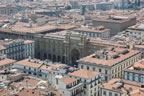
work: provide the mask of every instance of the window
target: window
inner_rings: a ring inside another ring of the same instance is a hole
[[[31,74],[31,72],[27,72],[30,74]]]
[[[94,96],[96,96],[96,93],[94,93]]]
[[[42,74],[39,74],[40,77],[42,77]]]
[[[92,83],[91,85],[91,89],[93,87]]]
[[[93,66],[93,71],[95,71],[95,68]]]
[[[85,83],[83,88],[87,88],[86,84]]]
[[[89,70],[89,66],[87,66],[87,70]]]
[[[118,96],[118,94],[116,92],[114,96]]]
[[[109,96],[112,96],[112,92],[109,92]]]
[[[97,85],[96,81],[94,85],[96,86]]]
[[[103,91],[103,95],[106,95],[106,91]]]
[[[36,73],[32,73],[35,75],[36,75]]]
[[[108,74],[108,70],[105,70],[105,74]]]
[[[92,94],[92,89],[91,92]]]
[[[99,69],[99,72],[101,72],[101,69]]]
[[[105,75],[105,81],[109,80],[108,79],[107,75],[106,77]]]
[[[84,94],[86,94],[86,91],[84,91]]]
[[[83,65],[81,65],[81,69],[83,69]]]

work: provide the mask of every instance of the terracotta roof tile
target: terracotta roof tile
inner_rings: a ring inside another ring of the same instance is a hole
[[[76,81],[76,79],[72,78],[64,77],[58,80],[62,81],[65,85],[66,84],[67,85],[72,83]]]

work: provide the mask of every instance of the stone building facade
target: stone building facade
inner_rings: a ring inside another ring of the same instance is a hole
[[[123,31],[129,27],[130,26],[132,26],[136,24],[136,18],[134,17],[130,17],[116,16],[111,17],[113,16],[111,16],[107,18],[98,18],[93,20],[93,25],[96,26],[101,26],[101,25],[105,27],[106,28],[110,29],[110,34],[111,36],[115,35],[119,32]]]
[[[1,5],[0,8],[0,14],[3,15],[7,15],[16,14],[18,10],[17,10],[16,6],[6,5]]]
[[[36,45],[36,58],[44,59],[48,59],[53,61],[56,62],[60,62],[70,64],[76,64],[76,60],[81,59],[79,58],[84,57],[90,54],[90,44],[89,40],[86,35],[82,35],[78,33],[70,32],[68,32],[64,35],[60,35],[59,33],[55,34],[39,35],[35,37]]]
[[[30,40],[15,39],[15,40],[10,39],[6,39],[4,40],[0,40],[0,53],[3,54],[7,55],[7,58],[16,60],[20,60],[30,57],[28,56],[34,57],[35,53],[34,55],[35,49],[34,45],[35,47],[35,42]]]
[[[141,59],[141,52],[140,52],[136,50],[132,50],[123,48],[109,47],[109,48],[98,51],[95,53],[89,56],[82,58],[79,60],[78,61],[78,67],[82,69],[91,70],[98,72],[102,72],[101,73],[103,76],[102,80],[105,82],[106,81],[110,80],[114,78],[123,78],[123,70],[131,66],[136,62]]]
[[[127,80],[133,81],[137,82],[144,83],[144,59],[143,59],[141,60],[140,60],[137,62],[132,66],[124,70],[124,79]]]

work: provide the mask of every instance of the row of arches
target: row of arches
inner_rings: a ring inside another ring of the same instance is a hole
[[[65,56],[56,55],[48,54],[44,53],[44,58],[42,59],[48,59],[54,62],[59,62],[66,63],[65,60]]]
[[[54,62],[68,63],[70,62],[70,64],[75,65],[77,65],[77,62],[76,62],[79,58],[80,60],[80,54],[78,50],[77,49],[73,49],[71,52],[70,57],[60,56],[62,55],[50,54],[45,53],[41,54],[40,51],[37,55],[37,58],[45,60],[46,59],[48,59]],[[66,57],[68,60],[70,60],[70,61],[66,61]],[[70,59],[68,59],[68,58],[69,58]]]

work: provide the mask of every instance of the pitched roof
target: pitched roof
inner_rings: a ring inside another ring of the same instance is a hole
[[[7,59],[0,60],[0,66],[1,66],[8,64],[13,63],[17,60],[9,59],[5,58]]]
[[[62,81],[65,85],[66,84],[67,85],[72,83],[76,81],[76,79],[67,77],[64,77],[58,80]]]
[[[99,73],[99,72],[92,71],[83,69],[79,69],[79,70],[72,72],[67,73],[70,75],[71,75],[83,78],[89,79],[94,77],[100,74]]]

